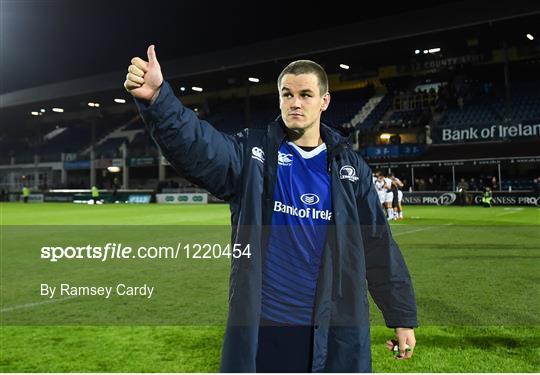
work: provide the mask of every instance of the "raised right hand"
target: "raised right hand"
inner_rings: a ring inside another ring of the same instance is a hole
[[[154,45],[150,45],[147,50],[148,62],[138,57],[134,57],[131,61],[131,64],[128,68],[128,72],[124,85],[125,89],[135,97],[141,99],[151,101],[155,99],[159,93],[160,88],[163,82],[163,77],[160,66],[157,59]]]

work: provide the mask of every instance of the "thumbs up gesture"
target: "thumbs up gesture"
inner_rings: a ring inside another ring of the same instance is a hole
[[[131,61],[131,65],[128,67],[128,71],[124,85],[125,89],[129,92],[136,98],[151,101],[155,99],[159,93],[159,90],[163,82],[163,77],[160,66],[157,59],[154,45],[149,45],[147,52],[148,62],[138,57],[134,57]]]

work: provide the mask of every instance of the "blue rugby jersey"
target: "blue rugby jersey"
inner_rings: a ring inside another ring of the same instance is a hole
[[[262,318],[276,322],[303,325],[311,324],[317,282],[323,249],[326,241],[327,229],[332,213],[330,178],[327,172],[327,155],[325,143],[310,151],[305,151],[291,142],[283,142],[278,153],[277,180],[275,190],[271,232],[263,272],[262,295]]]

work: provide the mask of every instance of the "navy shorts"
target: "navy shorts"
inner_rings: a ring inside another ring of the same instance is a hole
[[[311,368],[313,347],[313,326],[288,326],[266,321],[261,321],[258,338],[258,344],[256,362],[256,372],[289,373],[300,373],[311,372]]]

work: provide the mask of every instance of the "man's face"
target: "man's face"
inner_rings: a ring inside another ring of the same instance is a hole
[[[325,93],[321,96],[318,79],[316,75],[311,73],[297,75],[289,74],[285,74],[281,80],[280,91],[280,106],[282,118],[287,128],[296,132],[303,133],[315,126],[319,126],[321,113],[327,109],[330,101],[330,93]]]

